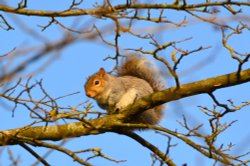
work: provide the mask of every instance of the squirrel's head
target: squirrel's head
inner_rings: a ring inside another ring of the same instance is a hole
[[[102,94],[105,89],[105,87],[107,83],[107,74],[104,68],[100,68],[98,72],[90,77],[88,79],[85,85],[85,92],[87,96],[92,98],[96,98],[100,95]]]

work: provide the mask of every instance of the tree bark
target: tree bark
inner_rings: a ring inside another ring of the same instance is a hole
[[[83,122],[79,122],[61,125],[47,126],[26,127],[8,130],[0,131],[0,146],[8,145],[17,144],[16,140],[19,138],[25,139],[26,138],[36,140],[59,140],[67,138],[78,137],[86,135],[100,134],[106,132],[111,131],[115,131],[116,125],[117,123],[121,123],[132,115],[141,113],[143,111],[168,102],[191,96],[206,93],[210,93],[218,89],[232,86],[241,84],[250,81],[250,69],[247,69],[240,72],[237,72],[215,77],[187,84],[181,85],[178,89],[174,87],[158,92],[149,95],[138,100],[134,103],[125,108],[118,114],[110,115],[103,117],[91,120],[89,120],[87,124]]]

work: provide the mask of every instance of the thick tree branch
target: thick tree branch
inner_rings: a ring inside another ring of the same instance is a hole
[[[19,9],[12,7],[4,5],[0,5],[0,11],[1,11],[18,14],[23,15],[33,16],[54,17],[65,17],[69,16],[90,15],[104,15],[113,13],[117,11],[117,10],[134,9],[162,9],[183,10],[191,10],[199,8],[210,7],[222,6],[226,5],[245,6],[250,6],[250,2],[236,1],[232,1],[224,0],[226,1],[218,2],[210,2],[194,4],[174,4],[176,3],[170,4],[132,4],[126,5],[128,4],[123,4],[115,6],[102,7],[95,9],[79,9],[60,11],[37,10],[32,10],[20,8]]]
[[[182,85],[179,88],[175,87],[170,88],[159,92],[154,93],[148,96],[142,98],[136,101],[136,103],[125,108],[123,112],[126,116],[127,117],[143,112],[143,111],[154,107],[168,102],[177,100],[183,98],[200,94],[209,93],[210,93],[218,89],[219,89],[232,86],[241,84],[250,81],[250,68],[240,72],[236,72],[224,75],[206,79],[199,81]]]
[[[88,123],[80,122],[68,124],[52,126],[46,126],[30,127],[15,129],[10,130],[0,131],[0,145],[18,144],[14,141],[19,137],[25,138],[24,137],[35,140],[60,140],[66,138],[83,136],[85,135],[98,134],[110,131],[115,131],[117,123],[121,123],[127,120],[131,115],[137,114],[155,106],[186,97],[200,94],[205,93],[210,93],[216,90],[221,88],[228,87],[240,84],[250,81],[250,68],[243,71],[232,73],[220,76],[182,85],[178,89],[175,87],[167,89],[163,91],[154,93],[141,99],[140,99],[133,104],[125,108],[120,114],[116,114],[107,116],[100,118],[89,120]]]

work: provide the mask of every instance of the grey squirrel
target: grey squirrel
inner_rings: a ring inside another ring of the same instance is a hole
[[[85,84],[85,92],[87,96],[96,100],[98,105],[102,108],[106,110],[108,114],[113,114],[130,104],[131,104],[137,99],[150,94],[158,91],[163,90],[164,86],[163,82],[163,78],[158,70],[146,59],[140,56],[136,55],[131,55],[126,57],[124,62],[122,64],[118,69],[117,75],[113,75],[109,74],[102,68],[99,69],[99,71],[88,78]],[[153,125],[159,123],[159,122],[163,114],[164,105],[160,105],[152,109],[149,109],[138,115],[132,117],[129,123],[138,123],[149,124]]]

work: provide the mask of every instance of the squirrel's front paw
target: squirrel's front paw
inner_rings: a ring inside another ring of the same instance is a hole
[[[115,110],[118,111],[124,108],[128,105],[131,104],[127,102],[129,101],[121,100],[123,101],[118,102],[115,107]]]
[[[135,100],[137,97],[137,90],[133,88],[132,88],[128,90],[127,91],[124,95],[123,93],[123,95],[119,101],[120,102],[117,102],[115,106],[116,110],[120,110],[124,108],[130,104],[132,104]]]

